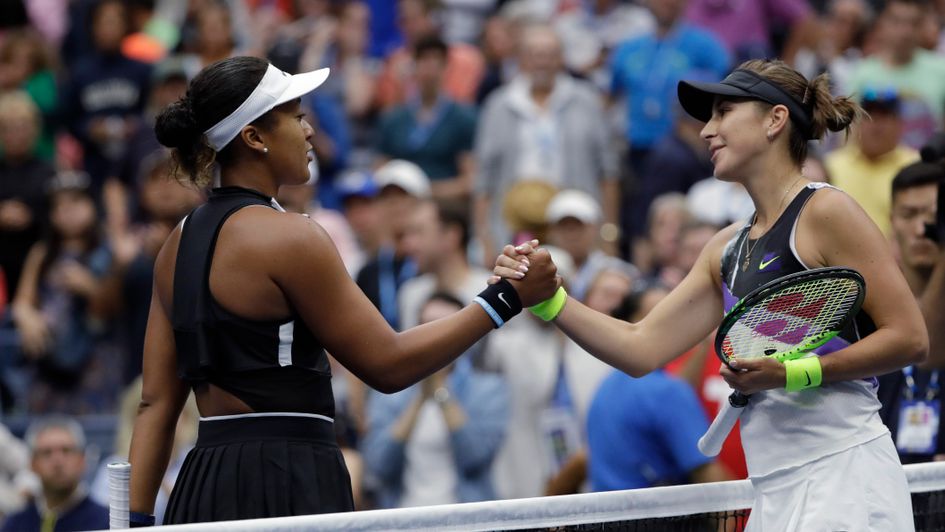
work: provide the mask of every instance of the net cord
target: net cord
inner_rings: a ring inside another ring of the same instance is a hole
[[[746,480],[696,485],[687,485],[609,492],[447,505],[427,507],[221,522],[159,527],[155,530],[173,532],[205,532],[213,530],[236,532],[265,530],[274,532],[330,530],[345,531],[374,531],[378,530],[459,531],[512,530],[569,526],[587,523],[597,523],[743,509],[751,506],[753,497],[751,483]],[[904,465],[912,493],[945,490],[945,462]]]

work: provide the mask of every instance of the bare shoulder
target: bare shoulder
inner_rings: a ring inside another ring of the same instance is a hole
[[[832,225],[842,221],[852,221],[858,219],[867,219],[868,217],[858,203],[846,192],[831,186],[826,186],[819,189],[813,194],[802,212],[802,219],[807,217],[809,221],[814,222],[824,228],[843,229]]]
[[[316,250],[324,246],[334,246],[326,231],[316,222],[307,216],[302,214],[282,212],[263,207],[241,209],[228,220],[221,233],[226,232],[227,241],[249,246],[255,249],[275,254],[286,253],[296,254],[307,251]]]
[[[858,257],[866,256],[875,258],[888,252],[888,245],[881,231],[854,198],[841,190],[831,187],[824,187],[811,197],[801,214],[798,223],[796,242],[797,250],[804,262],[814,267],[844,264],[851,256]]]

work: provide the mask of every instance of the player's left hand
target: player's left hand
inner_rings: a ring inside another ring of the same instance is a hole
[[[733,389],[747,395],[770,389],[784,388],[786,383],[786,373],[782,363],[772,357],[761,357],[749,359],[736,359],[731,362],[735,370],[723,364],[720,370],[721,376]]]

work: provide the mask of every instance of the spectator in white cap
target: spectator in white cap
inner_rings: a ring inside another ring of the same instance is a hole
[[[417,272],[416,266],[404,249],[403,238],[409,219],[421,200],[428,199],[431,195],[430,181],[425,172],[417,165],[408,161],[395,159],[384,164],[374,173],[374,180],[379,192],[378,206],[385,233],[376,257],[365,265],[357,275],[357,284],[380,311],[390,325],[396,329],[400,323],[397,300],[398,293],[404,282],[414,277]]]
[[[547,206],[546,219],[549,225],[549,242],[564,249],[571,255],[575,266],[574,273],[568,280],[573,297],[583,300],[585,294],[599,271],[606,268],[625,271],[634,278],[637,273],[636,268],[632,265],[605,253],[601,248],[603,212],[600,205],[592,196],[580,190],[571,189],[558,192]]]

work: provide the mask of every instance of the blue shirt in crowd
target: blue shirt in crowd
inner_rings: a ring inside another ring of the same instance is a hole
[[[64,532],[109,529],[109,520],[108,509],[92,501],[89,497],[85,496],[79,503],[62,514],[56,517],[53,528],[44,530],[51,530],[55,532]],[[21,532],[40,531],[43,523],[43,519],[35,503],[31,502],[25,509],[8,517],[4,523],[0,532]]]
[[[617,47],[611,57],[612,83],[611,94],[627,97],[627,138],[633,148],[649,149],[659,140],[669,133],[675,120],[675,103],[677,99],[677,83],[692,70],[709,71],[720,80],[728,73],[730,66],[730,56],[719,39],[707,31],[682,23],[676,25],[667,35],[660,37],[652,33],[626,41]]]
[[[590,481],[594,491],[605,491],[651,487],[661,485],[686,483],[690,472],[711,460],[698,451],[697,442],[707,429],[708,425],[703,409],[694,391],[687,383],[668,374],[660,369],[640,378],[634,378],[615,370],[601,384],[588,411],[587,424]]]

